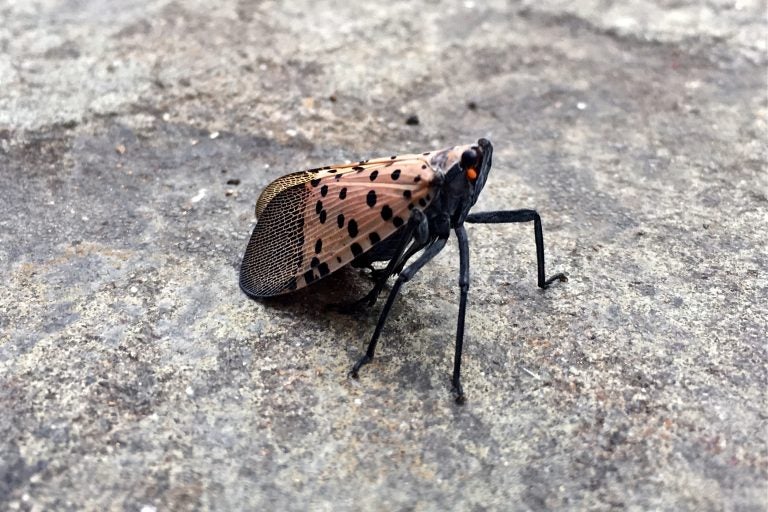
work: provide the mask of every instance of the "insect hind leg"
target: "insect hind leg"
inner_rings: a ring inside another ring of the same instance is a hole
[[[452,384],[457,403],[462,405],[465,401],[465,397],[460,379],[462,354],[465,326],[466,306],[470,281],[469,276],[470,269],[469,256],[469,246],[467,234],[463,225],[459,225],[455,230],[459,247],[460,259],[459,285],[460,291],[460,297],[459,312],[457,320],[457,327]]]
[[[354,378],[358,378],[360,368],[371,361],[375,354],[377,342],[390,311],[402,285],[410,280],[418,271],[438,254],[442,250],[446,243],[447,238],[439,238],[433,244],[428,246],[415,262],[402,271],[395,282],[387,298],[387,300],[381,313],[365,355],[359,359],[350,372],[350,375]]]
[[[420,210],[414,210],[411,215],[402,233],[399,237],[399,242],[392,254],[386,267],[382,269],[371,268],[375,284],[372,290],[363,297],[350,303],[338,303],[330,305],[330,309],[343,314],[352,314],[360,312],[363,308],[373,307],[390,276],[400,272],[405,262],[416,252],[424,247],[429,236],[429,228],[426,215]],[[367,262],[369,267],[371,262]]]
[[[328,308],[338,313],[348,315],[353,315],[373,306],[376,302],[388,278],[388,276],[376,279],[376,283],[374,286],[366,295],[359,299],[351,302],[335,303],[329,305]]]
[[[537,272],[538,270],[537,283],[538,287],[545,289],[549,287],[553,282],[557,281],[566,282],[568,277],[563,273],[559,273],[549,278],[545,278],[545,266],[543,233],[542,222],[539,214],[535,210],[529,209],[522,209],[518,210],[507,210],[487,212],[471,213],[466,217],[465,222],[472,223],[482,223],[486,224],[507,223],[533,222],[537,257]]]

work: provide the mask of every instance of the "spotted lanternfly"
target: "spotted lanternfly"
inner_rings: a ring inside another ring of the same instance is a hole
[[[283,176],[266,187],[256,203],[257,222],[245,252],[240,273],[240,286],[249,297],[258,298],[289,293],[313,283],[346,265],[371,268],[375,283],[370,293],[354,304],[373,306],[390,276],[398,274],[385,303],[366,353],[352,368],[351,375],[356,378],[361,367],[372,360],[378,339],[400,287],[409,280],[445,246],[451,230],[457,235],[460,257],[459,285],[460,299],[452,384],[458,403],[464,402],[460,373],[466,303],[469,285],[469,247],[464,223],[502,223],[533,222],[538,266],[538,287],[547,288],[554,280],[567,281],[564,273],[545,279],[542,221],[534,209],[469,213],[486,181],[492,163],[492,144],[481,138],[477,143],[418,154],[393,156],[307,170]],[[387,262],[385,268],[373,269],[373,262]]]

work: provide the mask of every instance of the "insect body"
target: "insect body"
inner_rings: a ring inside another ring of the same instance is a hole
[[[538,270],[538,286],[545,289],[555,280],[567,280],[562,273],[545,280],[543,237],[540,216],[533,210],[512,210],[471,214],[469,210],[475,203],[491,168],[492,144],[481,138],[478,143],[419,154],[394,156],[308,170],[286,175],[273,182],[263,191],[256,204],[257,222],[245,252],[240,273],[240,286],[247,295],[256,298],[288,293],[313,283],[346,265],[371,267],[372,262],[386,261],[386,268],[373,270],[376,285],[358,304],[373,305],[389,277],[398,274],[384,307],[366,353],[351,370],[352,377],[357,377],[359,369],[374,357],[376,344],[389,312],[402,284],[410,279],[445,246],[452,229],[456,234],[460,251],[460,303],[452,384],[459,402],[463,402],[464,396],[460,380],[460,369],[466,303],[469,284],[469,248],[464,223],[534,222]]]

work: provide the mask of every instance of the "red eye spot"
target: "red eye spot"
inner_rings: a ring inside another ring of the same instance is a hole
[[[466,171],[466,175],[469,180],[469,181],[474,182],[477,178],[477,172],[475,168],[471,167],[469,167]]]

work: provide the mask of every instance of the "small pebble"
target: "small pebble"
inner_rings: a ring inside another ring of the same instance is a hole
[[[200,189],[198,193],[189,200],[193,203],[196,203],[200,201],[205,197],[207,190],[208,189],[202,188],[204,189]]]

